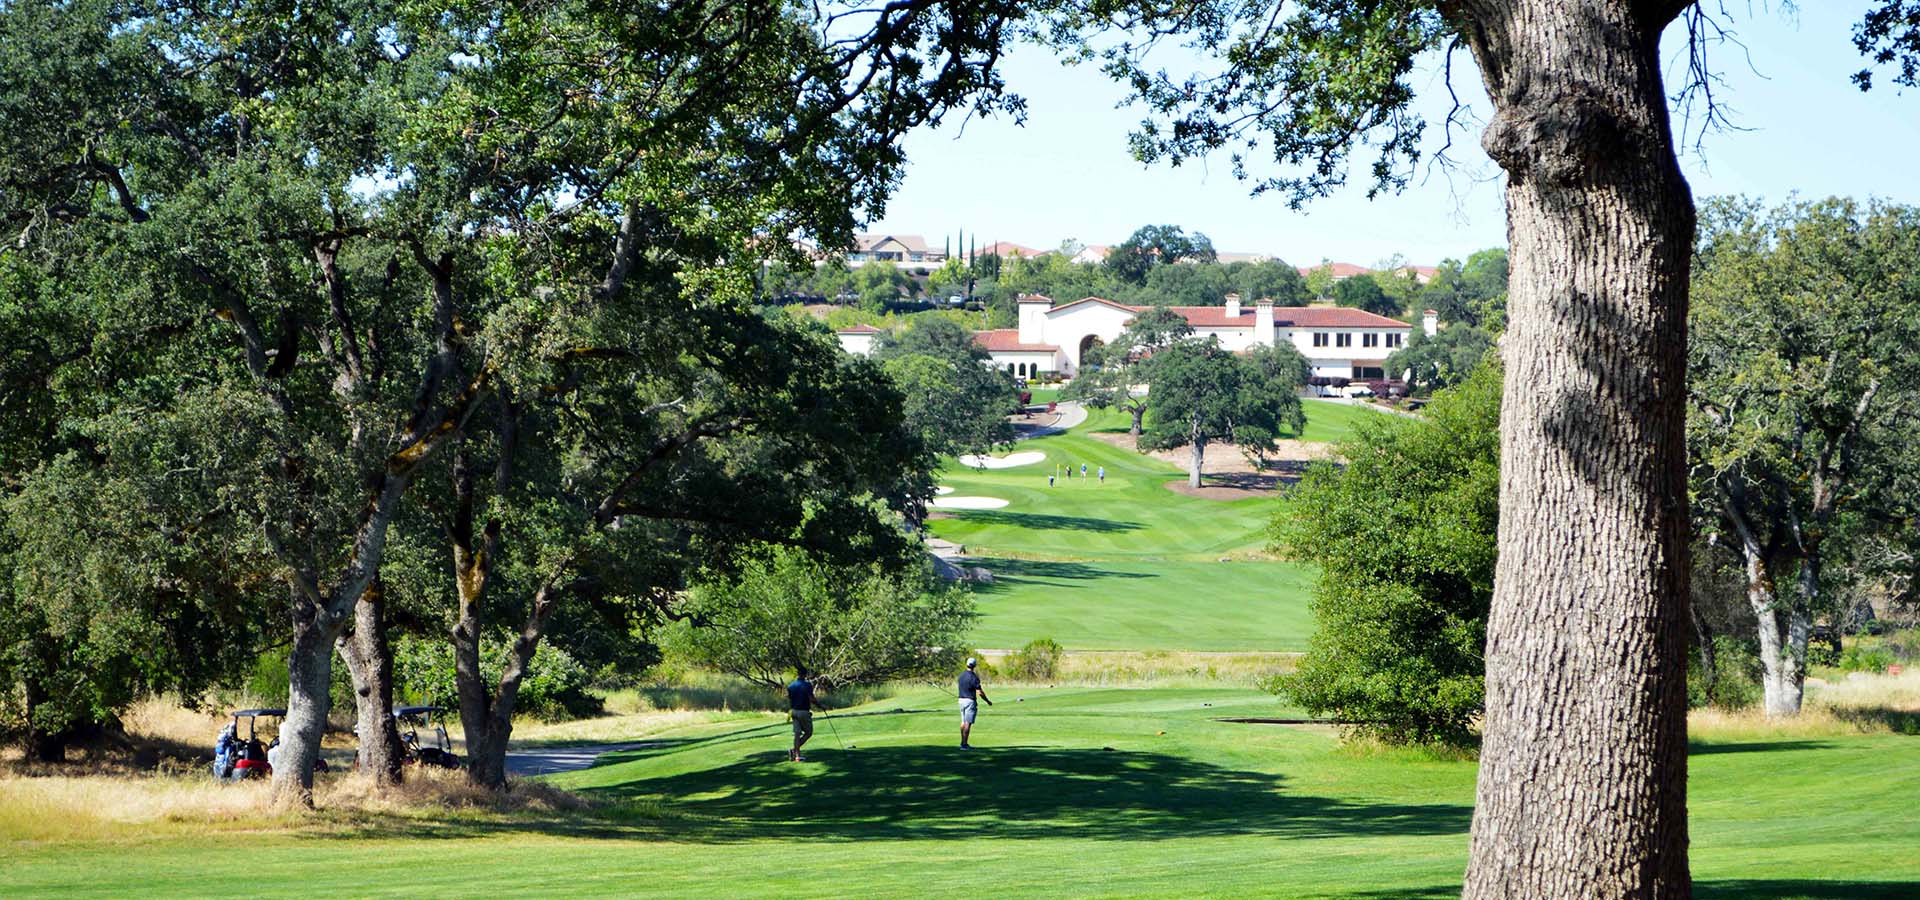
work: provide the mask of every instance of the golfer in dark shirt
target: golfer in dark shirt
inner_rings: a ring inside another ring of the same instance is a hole
[[[796,679],[787,686],[793,733],[793,746],[790,752],[790,762],[806,761],[801,752],[801,746],[813,735],[812,712],[818,705],[814,692],[814,686],[807,678],[807,669],[799,666]]]
[[[964,749],[972,749],[969,740],[970,730],[977,714],[976,695],[979,700],[985,700],[989,706],[993,705],[987,695],[975,670],[977,662],[976,658],[968,658],[966,662],[966,671],[959,677],[958,684],[959,707],[961,718],[960,736],[961,740],[960,746]]]

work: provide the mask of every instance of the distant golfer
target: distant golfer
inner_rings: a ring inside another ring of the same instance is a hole
[[[1056,476],[1051,474],[1047,477],[1048,485],[1051,488],[1055,486],[1055,480]]]
[[[1088,466],[1083,462],[1080,466],[1080,477],[1085,478],[1088,471]]]
[[[979,700],[985,700],[989,706],[994,705],[985,692],[980,679],[975,671],[977,660],[971,657],[966,660],[966,671],[960,675],[958,682],[959,707],[961,719],[961,749],[972,749],[969,741],[970,731],[977,714],[976,695]]]
[[[801,747],[813,735],[812,710],[819,706],[816,699],[813,684],[807,679],[808,671],[802,666],[797,668],[797,678],[787,686],[793,734],[793,745],[789,757],[792,762],[806,761],[801,752]]]
[[[1098,469],[1098,479],[1100,483],[1104,484],[1105,473],[1104,466],[1100,466]]]

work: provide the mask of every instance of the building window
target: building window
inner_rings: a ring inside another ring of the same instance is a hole
[[[1379,346],[1380,335],[1376,333],[1366,333],[1362,335],[1362,347],[1372,348]]]
[[[1354,367],[1354,378],[1359,379],[1384,380],[1384,369],[1380,367],[1360,366]]]
[[[1324,332],[1313,332],[1312,346],[1317,347],[1324,347],[1328,345],[1328,333]]]
[[[1386,335],[1386,348],[1397,348],[1402,345],[1403,335],[1396,333],[1391,333]]]
[[[1352,333],[1341,333],[1336,336],[1336,346],[1343,348],[1352,347]]]

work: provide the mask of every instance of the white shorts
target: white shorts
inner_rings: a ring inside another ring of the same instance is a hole
[[[959,699],[958,701],[962,725],[970,725],[974,723],[977,712],[977,701],[973,699]]]

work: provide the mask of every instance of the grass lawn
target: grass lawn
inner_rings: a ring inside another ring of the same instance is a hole
[[[1300,436],[1301,440],[1313,442],[1335,442],[1344,440],[1351,435],[1354,423],[1361,421],[1374,421],[1376,417],[1390,416],[1394,414],[1362,406],[1309,398],[1302,401],[1307,423]]]
[[[1165,485],[1183,479],[1180,469],[1159,460],[1089,437],[1090,430],[1124,429],[1128,418],[1119,411],[1094,411],[1085,424],[1069,433],[1019,442],[1015,452],[1045,452],[1046,460],[1014,468],[982,470],[951,463],[940,475],[941,484],[955,488],[955,496],[987,496],[1009,500],[1007,508],[956,512],[930,523],[935,535],[966,545],[973,554],[1070,559],[1212,560],[1230,553],[1257,550],[1265,544],[1264,531],[1271,512],[1271,497],[1221,501],[1174,494]],[[1060,474],[1051,488],[1046,477],[1071,469],[1073,478]],[[1094,476],[1102,465],[1108,474],[1103,484]],[[1078,476],[1082,463],[1088,467],[1088,478]]]
[[[977,592],[982,619],[972,637],[977,646],[1011,648],[1047,636],[1071,649],[1302,650],[1311,625],[1306,603],[1314,575],[1309,567],[1260,560],[1275,499],[1269,496],[1224,501],[1177,494],[1166,486],[1185,481],[1180,468],[1092,437],[1099,431],[1126,431],[1130,418],[1122,412],[1095,410],[1086,423],[1068,433],[1018,443],[1016,452],[1042,451],[1043,461],[1008,469],[982,470],[950,464],[940,478],[958,496],[987,496],[1010,501],[1003,509],[954,511],[929,523],[934,535],[963,545],[998,579]],[[1345,433],[1356,418],[1380,413],[1339,404],[1309,401],[1310,433]],[[1091,476],[1105,466],[1106,480],[1078,476],[1083,463]]]
[[[990,558],[979,563],[995,573],[995,583],[975,587],[979,619],[971,634],[975,646],[1011,649],[1037,637],[1050,637],[1071,650],[1100,650],[1304,651],[1313,621],[1302,598],[1310,592],[1315,574],[1310,567],[1281,562],[1058,561]]]
[[[0,788],[0,897],[213,896],[247,885],[277,885],[309,896],[1038,897],[1453,897],[1465,863],[1475,764],[1412,752],[1341,748],[1327,728],[1226,724],[1213,716],[1284,713],[1272,697],[1237,689],[1102,690],[988,685],[999,705],[983,710],[973,754],[957,750],[950,691],[922,689],[818,722],[808,764],[783,762],[787,726],[773,715],[744,713],[666,733],[660,743],[551,780],[602,802],[590,810],[507,814],[464,811],[312,819],[306,826],[260,830],[244,818],[198,822],[169,818],[134,827],[71,828],[114,817],[112,809],[21,811],[7,781]],[[1920,896],[1920,829],[1910,798],[1920,795],[1920,740],[1885,734],[1792,739],[1743,738],[1700,742],[1691,763],[1692,863],[1698,897],[1890,898]]]
[[[1063,392],[1063,388],[1057,387],[1032,387],[1025,389],[1031,392],[1030,404],[1043,404],[1058,401]]]

